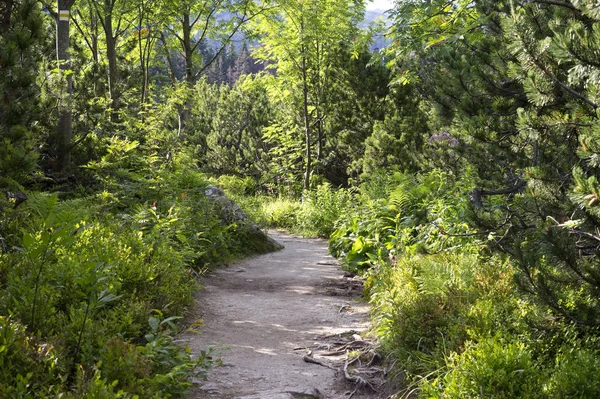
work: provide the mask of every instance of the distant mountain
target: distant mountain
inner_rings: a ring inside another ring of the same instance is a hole
[[[264,65],[251,57],[251,49],[260,44],[255,38],[247,37],[241,28],[232,38],[230,42],[207,71],[206,74],[210,82],[227,83],[232,85],[236,78],[241,73],[255,73],[264,68]],[[366,10],[363,22],[359,25],[363,29],[367,28],[373,23],[383,21],[387,27],[391,24],[385,10]],[[222,45],[220,40],[204,39],[205,41],[202,47],[201,51],[206,59],[211,59]],[[383,34],[378,34],[373,37],[373,42],[370,47],[370,51],[377,51],[388,46],[389,42]],[[228,20],[236,17],[235,15],[227,12],[222,12],[217,17],[218,20]],[[181,66],[179,73],[183,74],[183,61],[179,59]],[[200,36],[199,32],[196,39]]]
[[[362,28],[367,28],[370,24],[379,22],[383,21],[386,27],[390,27],[391,23],[385,10],[366,10],[364,21],[361,25]],[[376,35],[373,39],[373,44],[370,46],[372,51],[376,51],[380,49],[385,48],[389,44],[389,40],[382,34],[379,35]]]

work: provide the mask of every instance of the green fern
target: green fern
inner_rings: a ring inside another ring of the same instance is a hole
[[[77,223],[83,220],[90,220],[97,212],[100,206],[92,204],[91,199],[73,199],[60,201],[57,194],[39,193],[31,193],[21,207],[22,211],[31,215],[35,219],[30,221],[31,224],[36,224],[38,220],[43,222],[47,228],[56,228],[64,225]]]

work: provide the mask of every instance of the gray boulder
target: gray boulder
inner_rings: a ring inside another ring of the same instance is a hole
[[[237,224],[237,232],[245,239],[255,252],[261,253],[274,251],[282,249],[282,245],[270,237],[258,227],[255,223],[251,221],[239,205],[229,198],[226,195],[222,189],[213,185],[208,185],[205,190],[205,194],[210,201],[213,202],[220,213],[220,218],[226,225]]]

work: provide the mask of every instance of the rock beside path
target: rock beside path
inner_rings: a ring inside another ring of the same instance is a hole
[[[256,224],[251,221],[237,203],[227,197],[222,189],[213,185],[208,185],[205,190],[205,195],[217,206],[222,222],[228,225],[236,224],[239,233],[245,237],[245,243],[252,246],[253,252],[260,253],[266,253],[282,249],[283,246],[263,232]]]

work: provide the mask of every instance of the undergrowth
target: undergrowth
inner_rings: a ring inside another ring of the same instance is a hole
[[[217,185],[221,187],[233,198],[239,203],[250,218],[264,228],[273,228],[280,229],[310,237],[319,237],[328,238],[335,228],[337,222],[351,206],[353,198],[352,191],[348,189],[337,189],[326,183],[321,184],[311,191],[305,191],[302,198],[297,198],[283,194],[268,193],[258,187],[258,183],[249,177],[243,178],[225,175],[211,180]]]
[[[343,261],[348,269],[365,277],[365,293],[373,306],[374,329],[379,336],[390,363],[400,367],[406,377],[406,388],[397,397],[450,398],[487,398],[593,397],[600,385],[594,354],[598,353],[597,333],[594,328],[578,326],[561,318],[531,292],[525,291],[517,282],[521,271],[514,259],[494,249],[498,239],[493,232],[480,232],[473,227],[476,212],[468,201],[470,189],[476,182],[467,168],[460,180],[436,170],[418,175],[395,174],[363,186],[356,200],[360,205],[358,213],[349,212],[331,237],[330,251]]]
[[[204,191],[209,182],[195,167],[185,152],[179,150],[169,163],[153,161],[154,149],[135,142],[115,138],[108,141],[105,157],[86,166],[102,189],[62,200],[57,194],[29,192],[27,200],[18,206],[5,199],[0,207],[3,213],[1,234],[4,247],[0,257],[0,397],[83,397],[126,398],[181,397],[191,385],[191,378],[203,378],[216,361],[211,348],[194,355],[175,341],[180,326],[178,322],[192,300],[197,275],[230,259],[250,253],[258,244],[249,245],[252,238],[235,224],[229,224],[220,218],[220,205],[206,197]]]
[[[597,359],[600,349],[595,328],[576,325],[562,318],[538,297],[518,283],[523,271],[513,258],[497,250],[496,243],[503,238],[494,231],[480,231],[475,219],[485,220],[495,215],[479,214],[468,200],[471,188],[477,183],[474,173],[467,168],[459,179],[446,172],[435,170],[415,175],[400,173],[376,174],[355,189],[337,189],[324,185],[304,194],[303,200],[238,192],[243,203],[265,226],[282,228],[303,234],[330,237],[330,252],[341,260],[347,270],[363,276],[365,296],[372,305],[373,328],[380,340],[388,365],[399,369],[405,388],[394,397],[450,398],[497,398],[594,397],[600,388]]]

